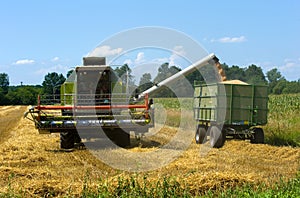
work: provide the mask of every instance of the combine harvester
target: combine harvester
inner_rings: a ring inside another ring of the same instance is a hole
[[[57,99],[52,96],[48,97],[42,96],[38,96],[38,105],[32,107],[26,112],[24,116],[33,121],[40,134],[60,133],[60,145],[62,149],[71,149],[77,144],[81,144],[81,139],[78,133],[79,130],[84,132],[101,128],[106,135],[116,144],[122,147],[130,145],[130,132],[143,133],[148,132],[149,128],[154,126],[154,112],[151,107],[153,100],[148,96],[164,87],[171,84],[206,65],[211,65],[216,67],[219,73],[219,77],[220,81],[226,81],[226,77],[222,69],[218,59],[214,54],[210,54],[202,59],[138,95],[132,95],[128,89],[116,75],[111,67],[106,65],[104,57],[87,57],[83,58],[83,66],[78,66],[72,74],[61,87],[60,95]],[[235,137],[249,138],[262,143],[263,131],[252,127],[258,124],[264,124],[267,122],[257,122],[257,117],[260,113],[260,108],[257,108],[256,94],[258,89],[252,85],[241,85],[242,94],[251,90],[250,97],[251,104],[246,108],[236,109],[239,99],[243,98],[243,102],[247,101],[248,106],[248,95],[240,95],[239,86],[220,83],[213,85],[205,85],[196,83],[195,92],[195,103],[194,114],[197,122],[196,139],[196,143],[202,143],[206,141],[207,132],[210,137],[212,147],[219,147],[223,146],[226,136],[231,135]],[[219,105],[223,99],[227,99],[231,108],[225,109]],[[228,120],[219,120],[224,112]],[[266,101],[262,100],[263,105],[264,113],[266,110]],[[247,115],[243,116],[246,111],[251,112],[251,118]],[[231,91],[220,91],[222,86]],[[211,93],[209,87],[213,87],[216,92]],[[241,116],[241,119],[236,119],[237,116]],[[266,113],[262,116],[265,120]],[[266,91],[261,94],[267,94]],[[264,95],[263,98],[268,97]]]

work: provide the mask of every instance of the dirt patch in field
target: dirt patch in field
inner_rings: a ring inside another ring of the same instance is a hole
[[[72,152],[62,152],[59,148],[59,134],[45,135],[39,135],[32,122],[25,119],[20,119],[20,115],[15,117],[11,117],[13,123],[17,123],[14,128],[9,127],[5,133],[11,134],[9,138],[1,142],[0,147],[0,192],[8,192],[12,190],[16,193],[22,191],[27,197],[54,196],[65,196],[69,195],[76,196],[80,195],[83,189],[83,185],[88,181],[90,187],[95,187],[103,181],[108,182],[112,185],[117,184],[119,177],[131,177],[133,173],[113,169],[96,158],[87,150],[76,150]],[[147,180],[154,183],[161,180],[165,177],[175,177],[178,182],[183,186],[188,186],[193,194],[198,194],[209,189],[214,189],[221,186],[225,188],[250,183],[255,184],[263,182],[270,186],[277,181],[294,177],[299,169],[300,149],[288,147],[276,147],[268,145],[253,145],[246,141],[227,141],[222,149],[209,149],[207,144],[201,145],[197,145],[193,142],[187,150],[183,152],[181,156],[168,165],[160,169],[143,173],[138,173],[138,175],[147,175]],[[170,127],[163,127],[160,132],[151,137],[146,137],[133,141],[136,147],[128,148],[129,151],[136,152],[147,152],[155,150],[156,147],[166,143],[168,138],[173,136],[175,129]],[[17,112],[24,111],[24,107],[14,107],[19,108]]]

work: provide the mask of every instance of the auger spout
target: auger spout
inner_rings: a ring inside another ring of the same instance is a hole
[[[144,91],[140,94],[138,95],[138,99],[143,98],[146,94],[150,94],[155,92],[159,90],[162,86],[165,86],[170,84],[174,82],[183,78],[189,74],[193,72],[208,64],[213,64],[217,67],[221,82],[222,81],[226,81],[226,76],[222,68],[218,58],[212,53],[202,59],[191,65],[179,72],[155,85],[148,89]]]

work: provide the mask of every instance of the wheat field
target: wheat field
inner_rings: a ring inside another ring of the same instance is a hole
[[[88,182],[91,189],[96,189],[100,182],[108,182],[111,188],[118,183],[119,178],[130,178],[133,174],[138,180],[147,177],[148,183],[154,183],[166,177],[174,177],[181,186],[189,188],[193,195],[200,195],[209,190],[221,187],[225,189],[246,184],[259,184],[263,182],[269,187],[280,180],[286,180],[295,177],[300,167],[300,149],[286,146],[278,147],[265,144],[251,144],[246,141],[228,141],[221,149],[210,149],[205,156],[201,156],[201,150],[207,149],[207,145],[198,145],[193,141],[187,150],[182,153],[179,157],[169,164],[156,170],[135,173],[114,169],[100,161],[87,150],[75,150],[71,152],[64,152],[59,149],[59,134],[39,135],[32,122],[22,117],[27,107],[21,106],[2,106],[0,110],[0,183],[0,193],[17,192],[29,197],[37,197],[46,196],[50,194],[54,196],[78,196],[82,193],[84,183]],[[131,152],[149,152],[157,149],[157,142],[162,145],[174,132],[175,128],[164,126],[154,138],[146,137],[139,140],[133,140],[134,146],[126,149]]]

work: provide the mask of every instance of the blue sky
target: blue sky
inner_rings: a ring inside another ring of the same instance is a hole
[[[119,32],[133,28],[147,26],[156,26],[170,28],[184,33],[198,42],[210,53],[215,53],[223,63],[245,67],[251,64],[255,64],[263,68],[265,72],[275,67],[289,80],[298,80],[300,76],[300,1],[294,0],[280,1],[272,0],[259,1],[255,0],[251,1],[173,1],[166,0],[138,1],[131,0],[89,1],[60,1],[56,0],[48,1],[20,1],[13,0],[0,2],[0,22],[1,26],[0,37],[0,73],[6,72],[9,76],[11,85],[28,84],[41,84],[47,72],[56,72],[65,74],[71,68],[82,63],[82,57],[87,55],[104,40]],[[132,65],[135,61],[153,59],[146,53],[135,52],[130,59]],[[172,56],[172,54],[162,53],[166,56]],[[165,60],[170,60],[170,57],[165,57]]]

